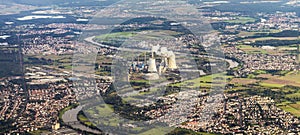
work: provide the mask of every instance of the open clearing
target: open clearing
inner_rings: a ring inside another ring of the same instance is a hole
[[[259,81],[255,79],[241,78],[235,78],[231,80],[230,83],[230,84],[241,85],[246,85],[253,84]]]
[[[260,84],[261,85],[267,87],[282,87],[288,85],[300,87],[300,73],[295,71],[289,73],[284,76],[273,75],[269,74],[263,74],[256,76],[262,78],[264,78],[267,80],[262,80]]]
[[[232,76],[228,76],[224,73],[218,73],[220,74],[216,74],[205,76],[191,80],[190,80],[175,84],[172,86],[182,87],[195,88],[204,87],[211,88],[213,86],[225,86],[227,80],[232,78]]]

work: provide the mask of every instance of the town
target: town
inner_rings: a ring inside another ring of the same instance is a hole
[[[20,134],[24,133],[35,134],[100,134],[106,132],[104,126],[114,129],[121,129],[127,132],[151,134],[156,133],[133,122],[124,123],[112,114],[116,114],[132,120],[144,120],[146,124],[163,123],[176,130],[186,131],[192,133],[229,134],[300,134],[299,94],[300,86],[298,79],[300,66],[299,24],[300,18],[297,12],[288,11],[260,12],[249,14],[245,12],[231,11],[225,11],[210,8],[223,3],[206,3],[202,6],[195,4],[201,11],[201,19],[207,20],[211,26],[199,36],[191,28],[201,26],[194,18],[200,14],[195,10],[184,11],[180,6],[193,7],[192,4],[177,2],[154,2],[145,15],[137,10],[129,10],[130,6],[143,10],[143,5],[150,2],[144,2],[117,4],[104,10],[100,7],[91,6],[73,7],[55,7],[55,9],[42,9],[19,15],[14,20],[6,20],[0,27],[0,61],[1,65],[0,80],[0,134]],[[163,18],[163,12],[160,17],[155,17],[157,11],[171,11],[176,13],[173,17],[180,22]],[[119,60],[126,61],[123,72],[114,73],[119,65],[114,62]],[[97,19],[98,11],[105,23],[99,23]],[[112,119],[106,123],[98,119]],[[84,58],[93,58],[92,63]],[[127,56],[117,56],[123,53]]]

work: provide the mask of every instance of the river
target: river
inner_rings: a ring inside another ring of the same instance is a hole
[[[101,134],[101,132],[97,130],[92,129],[80,123],[77,118],[78,113],[82,110],[83,106],[79,106],[75,108],[68,111],[63,114],[62,118],[64,123],[70,126],[75,129],[80,129],[80,130],[89,132],[95,134]]]

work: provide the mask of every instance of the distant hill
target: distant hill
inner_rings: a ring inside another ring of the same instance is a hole
[[[98,6],[106,6],[114,3],[120,0],[8,0],[8,2],[12,2],[20,4],[32,5],[37,6],[47,6],[51,5],[66,6]],[[0,1],[2,2],[5,3],[4,1]]]
[[[273,13],[277,11],[288,12],[297,12],[299,16],[300,14],[299,7],[293,7],[293,5],[288,5],[289,0],[263,0],[265,1],[259,0],[224,0],[226,1],[220,0],[215,1],[213,0],[200,0],[202,1],[196,0],[189,0],[187,1],[191,4],[200,5],[206,5],[204,4],[211,5],[215,5],[211,7],[207,7],[206,9],[223,11],[224,12],[239,12],[244,13],[250,15],[254,15],[259,12],[268,13]]]

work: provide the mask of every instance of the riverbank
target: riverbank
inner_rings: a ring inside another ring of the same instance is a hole
[[[75,108],[71,109],[67,111],[62,115],[62,119],[63,123],[71,127],[71,128],[86,132],[92,133],[95,134],[101,134],[101,132],[97,130],[93,129],[91,129],[91,128],[84,125],[77,119],[77,116],[81,110],[82,110],[83,106],[78,106]]]

